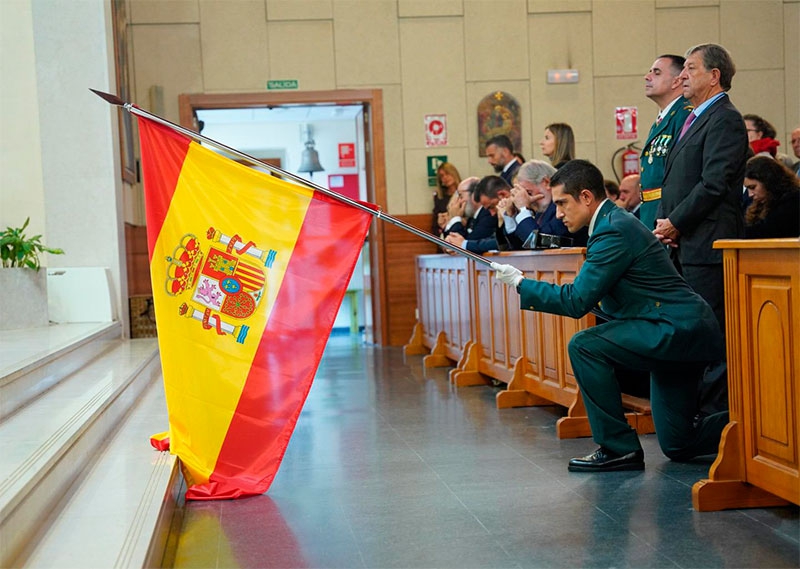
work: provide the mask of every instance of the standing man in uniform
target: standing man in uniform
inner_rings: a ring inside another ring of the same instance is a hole
[[[650,130],[640,158],[640,177],[642,205],[639,210],[639,218],[645,226],[652,230],[655,226],[655,221],[661,199],[663,177],[667,153],[677,139],[684,121],[693,108],[688,100],[683,97],[683,84],[680,78],[685,59],[679,55],[665,54],[657,58],[644,78],[646,96],[658,105],[659,113]]]
[[[741,209],[741,195],[749,146],[744,120],[727,95],[736,70],[730,54],[724,47],[714,44],[702,44],[689,49],[681,76],[684,96],[694,105],[667,157],[664,175],[660,215],[653,232],[662,242],[672,248],[673,257],[687,282],[711,307],[724,334],[725,328],[724,283],[722,251],[712,247],[716,239],[735,239],[744,237],[744,224]],[[727,377],[725,361],[707,371],[700,388],[701,415],[727,408]]]

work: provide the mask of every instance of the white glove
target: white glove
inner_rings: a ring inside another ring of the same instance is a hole
[[[498,280],[514,288],[516,288],[524,278],[522,273],[519,269],[507,264],[500,264],[492,262],[490,266],[496,272],[495,277]]]

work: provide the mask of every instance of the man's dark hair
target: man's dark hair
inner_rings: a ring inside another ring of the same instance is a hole
[[[499,148],[505,148],[509,150],[509,152],[513,154],[514,150],[513,144],[508,136],[500,134],[502,135],[497,135],[489,139],[486,143],[485,148],[491,145],[495,145]]]
[[[743,120],[753,122],[756,130],[761,133],[762,137],[775,139],[777,135],[776,129],[768,121],[757,115],[753,114],[743,114]]]
[[[679,55],[671,54],[664,54],[657,57],[656,59],[666,59],[670,60],[670,67],[673,72],[673,75],[677,77],[682,72],[685,61],[685,58]]]
[[[552,178],[550,183],[552,188],[559,185],[564,185],[564,192],[576,199],[584,188],[591,191],[595,198],[599,201],[605,200],[606,196],[603,175],[599,169],[589,161],[580,159],[575,159],[568,162],[560,168]]]
[[[606,196],[613,199],[618,199],[620,196],[619,184],[612,180],[604,179],[604,187]]]
[[[689,49],[686,54],[686,58],[697,52],[701,52],[701,56],[703,65],[708,72],[717,68],[720,72],[720,85],[724,91],[730,90],[732,83],[732,79],[736,71],[735,65],[728,51],[723,47],[719,45],[710,43],[698,45]]]
[[[473,199],[477,202],[479,202],[481,196],[485,195],[491,199],[498,198],[498,190],[510,190],[510,186],[499,176],[493,175],[489,175],[480,180],[475,187],[473,194]]]

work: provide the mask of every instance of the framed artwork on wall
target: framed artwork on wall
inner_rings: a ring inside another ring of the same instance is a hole
[[[479,104],[478,113],[479,156],[486,156],[485,146],[487,141],[492,137],[503,134],[509,137],[516,152],[522,152],[521,125],[521,114],[520,107],[516,99],[509,94],[501,91],[496,91],[484,97]]]
[[[131,102],[128,60],[128,27],[125,0],[111,0],[112,13],[117,94],[124,102]],[[134,147],[134,128],[132,114],[121,108],[118,108],[122,177],[124,181],[133,184],[137,181]]]

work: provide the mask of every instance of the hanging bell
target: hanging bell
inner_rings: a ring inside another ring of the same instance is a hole
[[[318,152],[314,149],[314,140],[305,141],[305,150],[303,150],[301,157],[301,163],[298,169],[298,172],[305,172],[310,173],[322,171],[324,170],[319,161]]]

